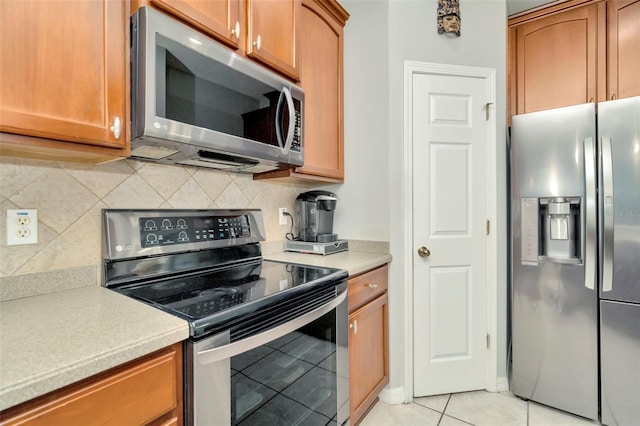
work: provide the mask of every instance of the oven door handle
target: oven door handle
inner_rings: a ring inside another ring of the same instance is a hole
[[[196,357],[198,364],[205,365],[235,356],[258,347],[292,332],[305,325],[314,321],[334,309],[346,300],[347,296],[347,291],[345,290],[331,301],[303,315],[283,324],[251,337],[215,348],[207,349],[197,352]]]

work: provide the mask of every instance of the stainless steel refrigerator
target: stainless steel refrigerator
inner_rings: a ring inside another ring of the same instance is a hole
[[[600,419],[606,425],[640,425],[640,97],[594,103],[513,116],[511,132],[511,294],[512,365],[511,390],[518,396],[592,419]]]

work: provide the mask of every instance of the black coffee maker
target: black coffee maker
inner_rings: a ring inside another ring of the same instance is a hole
[[[316,190],[299,194],[296,200],[296,211],[298,218],[298,237],[300,241],[328,243],[338,241],[338,235],[333,232],[333,218],[338,199],[337,195],[328,191]]]

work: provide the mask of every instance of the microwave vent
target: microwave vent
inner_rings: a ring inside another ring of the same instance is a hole
[[[178,150],[157,146],[142,145],[136,148],[131,151],[131,157],[137,157],[142,159],[157,160],[168,157],[179,152]]]

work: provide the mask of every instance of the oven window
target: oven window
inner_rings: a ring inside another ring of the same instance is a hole
[[[332,311],[315,321],[276,340],[231,358],[231,425],[292,425],[296,424],[313,425],[336,425],[339,398],[338,387],[336,331],[335,323],[336,313]]]

